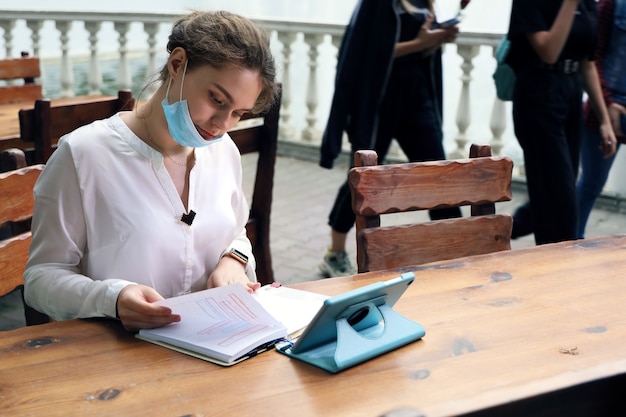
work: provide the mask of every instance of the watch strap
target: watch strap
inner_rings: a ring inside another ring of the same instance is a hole
[[[247,266],[248,262],[248,256],[238,250],[233,248],[226,254],[244,265],[245,266]]]

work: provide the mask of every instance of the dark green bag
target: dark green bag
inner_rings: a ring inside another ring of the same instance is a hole
[[[511,101],[513,97],[513,93],[515,82],[515,74],[512,68],[505,62],[510,49],[510,42],[506,34],[497,46],[495,55],[497,64],[496,69],[493,75],[493,78],[495,82],[497,97],[503,101]]]

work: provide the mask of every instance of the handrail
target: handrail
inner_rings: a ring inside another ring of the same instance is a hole
[[[164,56],[161,52],[172,22],[183,14],[154,12],[107,12],[3,10],[0,14],[0,32],[3,32],[4,48],[0,48],[7,55],[16,55],[14,39],[30,37],[31,55],[42,57],[43,67],[42,83],[49,97],[83,94],[74,79],[74,73],[79,72],[79,60],[88,83],[88,93],[99,94],[106,86],[110,92],[131,88],[136,96],[146,83],[137,75],[140,70],[150,74],[156,74],[158,60]],[[294,19],[262,18],[254,19],[269,31],[283,89],[280,128],[280,143],[297,148],[299,153],[317,155],[332,96],[337,52],[345,29],[345,22],[319,22]],[[491,145],[494,155],[506,154],[515,161],[514,178],[524,180],[522,152],[513,134],[510,105],[497,99],[491,76],[495,65],[494,52],[502,33],[460,32],[455,43],[444,48],[444,143],[449,157],[461,157],[466,154],[470,142],[478,142]],[[57,37],[61,44],[58,52],[42,48],[42,35],[45,31],[46,36]],[[114,78],[115,85],[105,85],[103,65],[113,58],[118,74],[106,73],[106,79]],[[612,184],[608,181],[606,193],[626,195],[626,184]],[[74,51],[71,46],[76,36],[82,36],[82,43],[88,42],[88,50]],[[403,155],[395,143],[388,156],[392,159],[403,160]],[[84,27],[84,32],[72,32],[72,22],[80,22]],[[100,38],[107,30],[116,41],[103,42]],[[140,41],[133,33],[140,24],[144,28]],[[56,89],[51,88],[53,75]],[[54,22],[53,28],[43,22]],[[349,151],[347,140],[343,149]],[[26,21],[26,29],[22,24],[17,21]]]

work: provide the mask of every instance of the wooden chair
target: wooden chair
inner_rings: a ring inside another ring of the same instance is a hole
[[[279,116],[281,101],[280,96],[267,113],[263,115],[246,115],[234,130],[229,131],[230,136],[238,147],[242,155],[254,152],[258,152],[257,166],[254,183],[252,199],[250,203],[250,214],[247,226],[247,235],[252,244],[253,251],[257,264],[257,278],[262,285],[274,282],[270,244],[270,220],[278,135]]]
[[[56,143],[61,136],[96,120],[107,118],[120,111],[134,109],[135,101],[130,90],[120,90],[117,97],[113,96],[87,96],[79,98],[74,102],[61,105],[52,105],[51,99],[37,99],[33,108],[19,110],[20,134],[23,141],[33,143],[34,151],[27,151],[27,163],[45,163],[56,147]]]
[[[491,157],[490,147],[473,145],[470,154],[472,158],[466,159],[384,165],[377,165],[377,155],[375,151],[357,151],[355,155],[355,167],[350,170],[348,178],[352,196],[352,204],[356,217],[357,263],[359,273],[419,264],[510,249],[510,238],[512,227],[511,215],[495,214],[495,202],[510,201],[512,197],[511,188],[513,162],[507,157]],[[381,215],[386,214],[472,205],[470,217],[447,219],[414,224],[398,225],[381,227]]]
[[[13,160],[13,164],[21,165],[23,166],[0,174],[0,225],[21,224],[23,229],[17,233],[14,228],[11,233],[0,235],[0,298],[18,289],[20,290],[25,312],[26,325],[46,323],[50,321],[49,317],[33,309],[25,303],[23,291],[24,285],[23,275],[28,257],[28,253],[31,239],[30,226],[34,205],[33,187],[44,166],[40,164],[24,167],[24,157],[20,150],[7,150],[2,152],[3,161]]]
[[[39,58],[35,57],[29,57],[27,52],[23,52],[21,58],[12,58],[0,60],[0,80],[4,81],[4,85],[0,86],[0,105],[13,104],[23,102],[31,103],[37,99],[42,98],[42,85],[35,80],[41,75]]]

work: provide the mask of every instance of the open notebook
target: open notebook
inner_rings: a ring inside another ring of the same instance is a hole
[[[157,303],[169,306],[176,313],[181,315],[181,321],[159,328],[142,330],[137,334],[138,338],[205,360],[225,366],[233,365],[271,348],[277,340],[295,337],[313,318],[327,296],[280,286],[275,284],[266,285],[251,295],[241,284],[233,284],[162,300]]]

